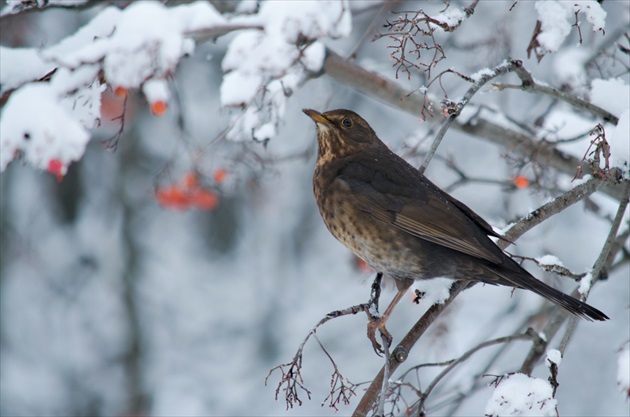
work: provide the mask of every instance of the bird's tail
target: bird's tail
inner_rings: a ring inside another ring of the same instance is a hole
[[[555,304],[565,309],[571,313],[591,321],[595,320],[600,321],[609,320],[608,316],[599,310],[538,280],[517,264],[515,264],[519,269],[510,271],[509,270],[495,271],[510,284],[516,287],[529,290],[549,300]]]

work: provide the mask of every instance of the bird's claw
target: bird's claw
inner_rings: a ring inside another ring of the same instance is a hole
[[[371,316],[367,326],[367,332],[368,338],[371,342],[375,352],[378,356],[382,356],[384,352],[381,345],[377,342],[376,338],[376,334],[377,330],[379,330],[387,343],[387,347],[391,346],[393,338],[385,326],[385,320],[383,320],[383,317],[377,317]]]

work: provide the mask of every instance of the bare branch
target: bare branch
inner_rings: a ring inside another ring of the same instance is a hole
[[[537,160],[544,161],[547,165],[573,177],[578,166],[585,165],[582,174],[592,174],[590,167],[578,159],[547,144],[543,144],[526,134],[499,125],[479,115],[473,119],[463,122],[455,120],[452,126],[455,129],[489,141],[524,155],[530,155]],[[343,59],[328,49],[324,66],[326,73],[338,81],[346,85],[415,116],[419,115],[422,109],[426,108],[425,97],[421,94],[409,93],[395,83]],[[623,187],[614,181],[603,185],[602,191],[618,200],[622,199]],[[440,118],[439,113],[433,115]]]
[[[593,267],[591,284],[601,278],[604,268],[607,263],[613,248],[615,245],[617,235],[622,222],[628,205],[628,200],[630,196],[630,183],[625,188],[625,197],[620,203],[614,220],[602,249]],[[577,324],[576,317],[571,317],[571,320],[559,346],[559,350],[563,355]],[[582,295],[581,299],[583,301],[587,298],[590,291],[590,286]]]
[[[453,32],[468,18],[473,15],[479,0],[474,0],[471,5],[463,9],[464,14],[459,17],[455,22],[444,21],[440,20],[440,16],[432,17],[422,10],[395,12],[400,15],[395,19],[385,23],[386,33],[378,34],[372,39],[388,38],[394,42],[387,48],[393,50],[391,57],[394,61],[393,67],[396,67],[395,75],[397,79],[401,71],[407,74],[407,78],[410,79],[412,69],[424,72],[431,78],[431,71],[442,60],[446,58],[443,47],[437,41],[435,37],[435,31],[439,28],[446,32]],[[427,51],[430,56],[428,60],[423,61],[423,55]],[[413,55],[410,60],[407,55]]]
[[[47,1],[42,2],[34,0],[30,1],[22,1],[24,2],[4,6],[0,12],[0,21],[22,13],[41,11],[45,9],[52,9],[56,8],[65,9],[84,10],[97,5],[108,4],[114,3],[110,1],[105,2],[101,0],[85,0],[81,3],[77,2],[55,2],[51,3]],[[119,1],[116,3],[123,3],[118,7],[124,7],[129,1],[123,2]]]
[[[385,335],[381,332],[382,341],[383,345],[383,355],[385,359],[384,370],[384,374],[377,411],[377,416],[384,416],[384,408],[386,396],[389,388],[389,381],[391,374],[389,363],[390,352],[389,351],[389,341]]]
[[[339,411],[337,406],[342,403],[348,406],[351,397],[356,395],[355,390],[356,385],[352,383],[340,373],[336,364],[332,357],[323,345],[317,336],[314,336],[316,339],[320,347],[326,355],[333,366],[334,371],[331,377],[331,381],[330,385],[331,389],[329,395],[324,400],[322,407],[328,399],[328,406],[336,411]]]
[[[537,336],[533,329],[529,328],[525,333],[502,337],[483,342],[472,348],[467,351],[458,358],[454,360],[439,374],[432,381],[423,392],[419,403],[416,409],[423,410],[425,401],[439,382],[458,365],[465,361],[478,351],[487,347],[499,344],[505,344],[520,340],[526,340],[536,338]]]
[[[125,123],[129,93],[127,92],[124,96],[122,107],[122,111],[120,115],[112,119],[114,121],[119,120],[119,127],[114,135],[102,141],[106,149],[114,152],[117,150],[119,141],[122,136],[124,132],[125,127]]]
[[[202,43],[207,41],[214,40],[219,37],[238,30],[264,30],[263,26],[252,24],[227,24],[225,25],[219,25],[199,30],[186,32],[185,35],[191,37],[198,43]]]
[[[616,116],[602,108],[574,95],[536,82],[528,71],[521,65],[513,71],[518,75],[522,82],[520,85],[506,84],[493,84],[493,86],[500,90],[507,89],[517,89],[532,93],[540,93],[565,102],[577,108],[588,111],[598,117],[600,117],[605,121],[617,125],[619,120]]]
[[[556,264],[544,264],[535,258],[524,256],[514,255],[510,255],[514,258],[530,261],[534,263],[539,267],[545,271],[550,272],[573,279],[574,281],[578,281],[586,275],[586,273],[582,273],[578,274],[573,272],[567,268],[563,266]]]
[[[424,173],[442,140],[446,132],[459,114],[477,92],[490,80],[496,77],[511,71],[516,67],[522,67],[521,61],[510,61],[501,64],[479,77],[467,91],[459,102],[456,103],[449,112],[448,117],[443,121],[442,125],[435,138],[421,165],[418,169],[420,173]]]
[[[378,302],[380,297],[382,273],[377,273],[371,288],[370,302],[357,305],[341,310],[336,310],[329,313],[314,326],[300,345],[292,361],[272,368],[265,379],[265,385],[273,372],[277,370],[281,371],[281,377],[276,390],[275,397],[277,401],[281,390],[285,392],[285,398],[287,409],[292,408],[295,403],[301,406],[302,402],[299,396],[300,391],[305,392],[310,400],[312,394],[303,384],[301,373],[303,354],[303,349],[311,336],[315,337],[324,352],[332,364],[334,369],[331,379],[331,390],[328,396],[324,399],[324,403],[329,399],[329,406],[336,409],[339,402],[349,403],[349,398],[354,395],[354,385],[341,375],[335,362],[316,336],[317,329],[330,320],[347,315],[354,315],[360,312],[365,312],[370,320],[378,317]]]
[[[611,231],[615,230],[614,233],[610,233],[594,265],[592,273],[591,285],[603,277],[605,265],[610,264],[618,252],[624,246],[615,238],[619,225],[613,224]],[[563,324],[569,316],[569,313],[562,309],[555,309],[549,323],[543,331],[549,341],[557,334]],[[544,352],[531,350],[521,368],[520,372],[531,374],[535,364],[540,358]],[[630,186],[624,187],[624,197],[621,202],[614,222],[623,220],[623,214],[627,208]],[[574,330],[575,324],[569,327],[565,333],[565,337],[569,338]],[[571,295],[579,298],[581,294],[576,289]],[[613,238],[611,243],[610,239],[611,234]],[[565,348],[568,341],[564,342]],[[606,256],[601,256],[606,252]]]

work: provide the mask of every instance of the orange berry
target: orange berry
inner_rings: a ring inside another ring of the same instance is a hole
[[[63,163],[58,159],[51,159],[48,164],[47,170],[51,173],[53,174],[57,174],[62,173],[63,167]]]
[[[197,173],[193,172],[189,172],[184,176],[183,181],[184,186],[189,189],[198,187],[198,178]]]
[[[372,268],[362,259],[358,257],[355,257],[355,265],[357,269],[361,272],[373,272]]]
[[[202,189],[196,189],[190,196],[191,204],[198,208],[202,210],[213,210],[218,206],[219,202],[218,196],[213,192],[208,190]]]
[[[116,95],[121,97],[124,96],[128,93],[128,89],[124,87],[120,86],[119,86],[114,89],[115,96]]]
[[[518,188],[520,189],[527,188],[530,184],[530,182],[526,177],[522,176],[518,176],[513,179],[513,181],[514,185]]]
[[[65,167],[62,161],[58,159],[51,159],[48,164],[47,171],[54,175],[55,175],[58,182],[61,182],[65,173]]]
[[[227,172],[226,170],[221,168],[222,169],[217,169],[214,173],[214,177],[213,175],[214,181],[218,184],[220,184],[224,182],[227,176]]]
[[[188,195],[178,186],[168,186],[170,187],[161,188],[156,191],[156,199],[160,205],[166,208],[170,208],[182,210],[189,208],[191,202]]]
[[[165,114],[165,113],[167,109],[167,103],[161,100],[159,100],[152,103],[151,104],[150,108],[153,115],[159,117]]]

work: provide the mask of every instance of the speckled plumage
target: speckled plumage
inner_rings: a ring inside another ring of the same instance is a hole
[[[316,122],[318,133],[318,158],[313,179],[314,194],[323,220],[329,230],[335,237],[378,272],[390,275],[400,283],[399,289],[406,290],[413,280],[443,276],[527,289],[535,292],[574,314],[588,319],[603,320],[608,318],[604,313],[539,281],[504,253],[488,236],[499,237],[485,221],[465,205],[442,191],[417,170],[387,148],[364,119],[350,110],[337,110],[321,113],[311,110],[303,111]]]

